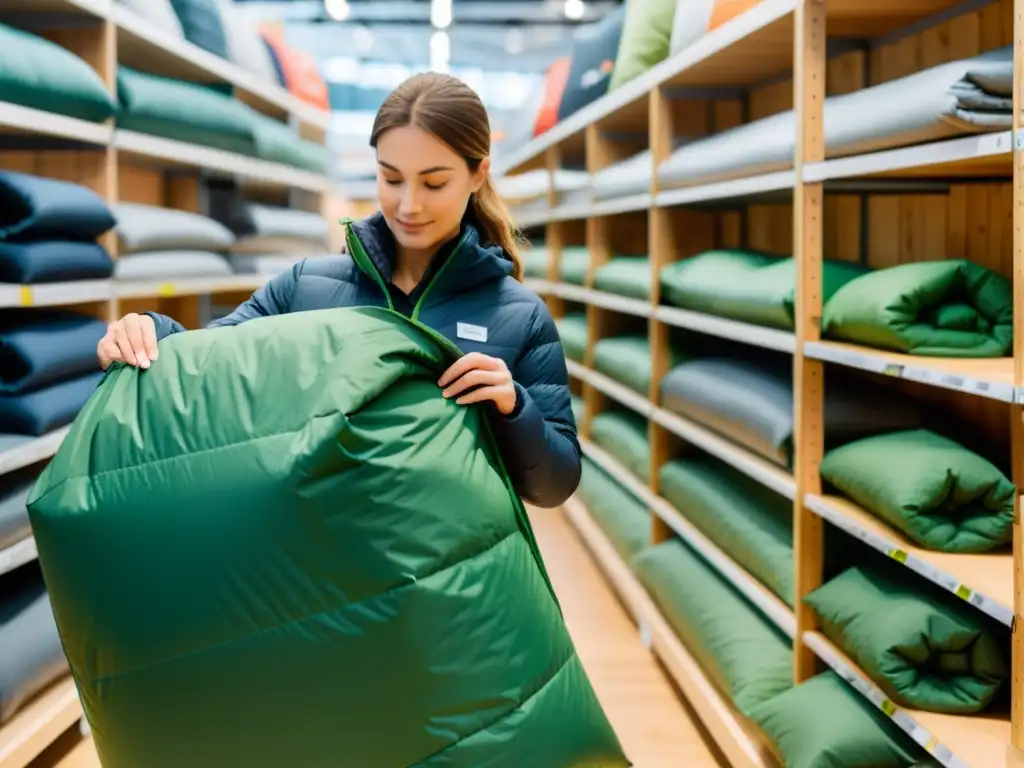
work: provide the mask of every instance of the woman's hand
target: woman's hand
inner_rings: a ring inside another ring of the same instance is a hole
[[[512,376],[503,360],[478,353],[470,353],[459,359],[443,374],[437,384],[443,388],[443,394],[445,398],[457,397],[456,403],[465,404],[492,401],[500,413],[507,416],[513,413],[516,407],[516,392]],[[478,387],[467,394],[461,394],[473,387]]]
[[[131,366],[146,369],[158,358],[157,341],[154,321],[150,316],[131,313],[109,325],[106,334],[98,343],[97,353],[101,367],[105,371],[113,362],[123,362]]]

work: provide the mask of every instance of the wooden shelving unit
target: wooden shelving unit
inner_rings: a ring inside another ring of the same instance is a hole
[[[584,362],[568,361],[571,384],[586,404],[580,429],[585,455],[651,510],[651,542],[679,536],[792,640],[796,683],[831,667],[948,768],[989,768],[1024,761],[1024,640],[1016,626],[1024,604],[1024,552],[1018,523],[1011,554],[955,555],[924,549],[850,501],[823,493],[819,464],[823,458],[826,371],[842,368],[867,372],[934,407],[965,413],[1004,455],[1019,490],[1024,482],[1024,311],[1024,139],[1019,132],[1024,65],[1024,0],[883,2],[878,0],[766,0],[496,162],[496,172],[510,177],[544,168],[550,173],[546,205],[530,202],[516,224],[543,243],[549,255],[547,274],[527,281],[559,319],[569,303],[586,308],[588,343]],[[903,563],[908,580],[932,581],[996,621],[1012,627],[1012,705],[1010,715],[955,716],[903,710],[884,697],[871,679],[825,638],[814,613],[802,601],[823,579],[826,525]],[[821,339],[823,257],[879,266],[929,259],[970,258],[1012,279],[1015,296],[1014,356],[996,359],[954,359],[900,354]],[[824,142],[825,97],[849,92],[1012,43],[1015,61],[1013,129],[849,156],[831,156]],[[729,439],[660,406],[660,382],[669,369],[669,333],[676,328],[793,356],[795,455],[791,473]],[[793,501],[795,611],[708,539],[660,494],[658,469],[676,453],[673,444],[695,446]],[[788,332],[664,305],[660,295],[660,268],[712,248],[740,246],[797,257],[795,330]],[[682,646],[632,573],[577,497],[566,511],[638,623],[639,630],[670,671],[734,766],[768,766],[776,761]],[[703,135],[789,109],[797,113],[793,164],[758,168],[661,190],[656,168],[670,156],[675,138]],[[594,370],[594,345],[630,318],[648,323],[653,379],[647,397]],[[590,422],[611,404],[634,410],[648,421],[652,476],[643,481],[590,441]],[[554,189],[555,172],[582,169],[593,174],[644,149],[652,153],[651,189],[592,203]],[[650,301],[603,293],[595,288],[594,275],[612,254],[648,256],[652,277]],[[591,262],[583,287],[560,281],[563,250],[585,245]],[[937,184],[935,190],[898,186]]]
[[[202,182],[205,178],[232,178],[245,187],[249,199],[322,213],[333,221],[343,200],[327,176],[244,155],[120,129],[111,121],[99,124],[2,101],[0,92],[0,168],[76,182],[97,192],[107,203],[136,202],[204,213]],[[234,98],[289,127],[300,137],[323,145],[331,115],[303,102],[276,84],[266,83],[240,67],[160,29],[114,0],[0,0],[0,22],[36,33],[70,50],[94,68],[113,95],[118,64],[183,81],[230,84]],[[95,280],[29,285],[0,284],[0,307],[66,307],[110,320],[132,311],[150,309],[167,312],[190,328],[200,326],[204,301],[230,305],[243,300],[266,280],[263,276],[241,274],[228,276],[144,281]],[[0,727],[0,768],[25,768],[53,742],[82,718],[82,711],[72,682],[68,677],[33,700],[8,723]],[[64,428],[42,437],[0,444],[0,475],[48,460],[55,453],[68,429]],[[34,542],[30,539],[0,551],[0,575],[36,558]],[[111,231],[101,241],[116,259],[117,238]]]

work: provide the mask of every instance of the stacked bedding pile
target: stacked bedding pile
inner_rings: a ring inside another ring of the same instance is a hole
[[[540,280],[544,280],[548,279],[548,272],[550,255],[543,243],[539,243],[521,253],[521,257],[523,266],[523,274],[525,278]]]
[[[223,225],[208,217],[185,211],[135,203],[119,203],[115,208],[120,249],[115,272],[116,279],[123,281],[178,280],[192,278],[224,277],[232,274],[231,266],[223,254],[235,241],[234,235]]]
[[[645,255],[616,255],[595,271],[594,282],[595,289],[631,298],[649,301],[652,284],[652,277],[649,257]]]
[[[249,203],[245,203],[227,224],[233,231],[236,238],[230,249],[229,260],[235,273],[270,275],[284,271],[303,258],[320,257],[328,254],[330,230],[328,222],[322,215],[298,209]]]
[[[827,156],[835,157],[941,140],[959,135],[1004,130],[1011,128],[1012,98],[1012,45],[974,57],[942,64],[888,82],[827,99],[824,106],[824,130]],[[657,170],[662,189],[683,186],[725,177],[753,175],[792,167],[795,143],[795,112],[786,111],[685,144],[670,155]]]
[[[855,264],[830,260],[824,261],[822,287],[823,315],[821,325],[823,338],[913,355],[947,357],[1002,357],[1011,353],[1013,305],[1011,282],[992,270],[963,258],[906,263],[874,270]],[[762,326],[793,330],[796,272],[793,258],[736,249],[712,250],[666,265],[659,274],[663,303]]]
[[[101,378],[96,355],[96,345],[107,329],[104,321],[68,310],[19,308],[0,310],[0,451],[71,423]],[[113,261],[96,239],[113,227],[115,221],[105,202],[92,191],[77,184],[12,172],[1,172],[0,177],[0,281],[32,286],[48,283],[107,279],[113,271]]]
[[[40,695],[54,684],[68,677],[70,670],[63,648],[47,591],[38,562],[34,560],[8,572],[0,572],[0,648],[4,649],[0,656],[0,730],[12,722]],[[14,503],[10,497],[4,495],[0,500],[0,515],[6,514],[6,507]],[[23,511],[27,487],[18,502]],[[4,520],[0,516],[0,537]],[[4,547],[0,538],[0,553]]]
[[[324,146],[301,138],[293,129],[256,111],[214,87],[171,79],[120,66],[117,75],[118,105],[116,121],[120,129],[142,133],[255,157],[316,172],[323,172],[330,159]]]

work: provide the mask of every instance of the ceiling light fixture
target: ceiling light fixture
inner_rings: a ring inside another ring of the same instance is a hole
[[[430,20],[433,27],[439,30],[443,30],[450,26],[452,22],[452,0],[431,0]]]
[[[328,15],[335,21],[344,21],[349,17],[351,10],[348,0],[324,0],[324,7]]]
[[[583,0],[565,0],[564,11],[564,15],[569,19],[575,21],[581,20],[585,16],[586,7]]]

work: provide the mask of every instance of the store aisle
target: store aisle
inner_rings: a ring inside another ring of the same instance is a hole
[[[627,752],[637,768],[664,768],[682,766],[689,768],[723,768],[726,764],[717,758],[656,663],[641,643],[638,633],[561,511],[532,509],[531,514],[536,534],[575,643],[593,684]],[[33,763],[31,768],[101,768],[90,742],[84,741],[52,751]]]

